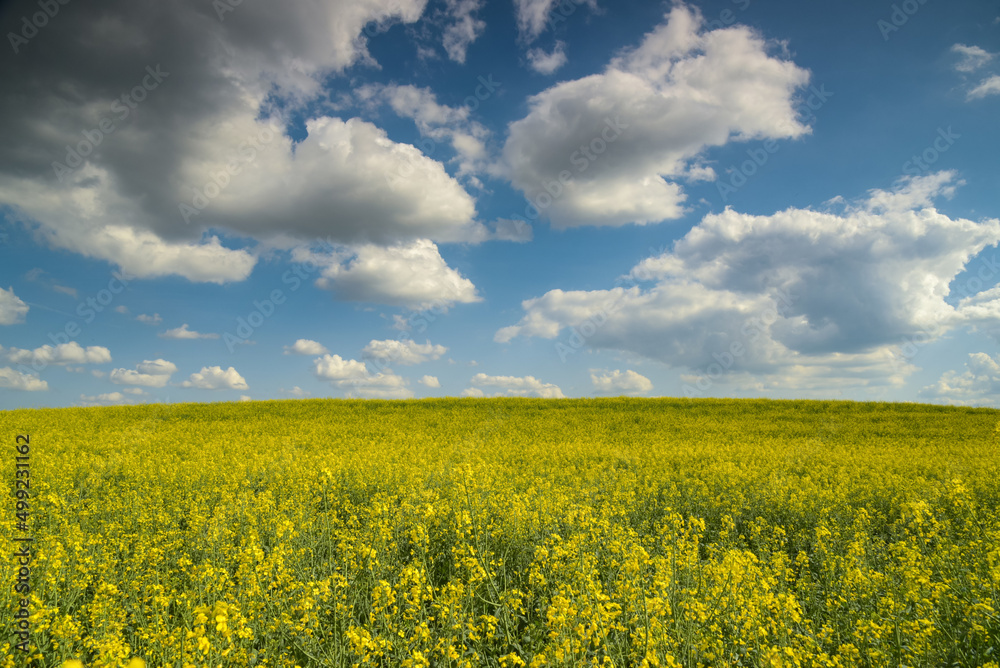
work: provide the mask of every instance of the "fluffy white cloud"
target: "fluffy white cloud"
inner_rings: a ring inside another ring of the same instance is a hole
[[[440,388],[440,383],[437,377],[428,375],[424,375],[418,382],[423,385],[429,388]]]
[[[241,402],[247,402],[252,401],[252,397],[248,395],[240,395],[239,400]]]
[[[602,73],[558,84],[530,98],[528,116],[511,124],[503,152],[503,172],[555,226],[647,224],[681,216],[685,195],[677,180],[704,177],[697,159],[707,148],[744,140],[795,138],[811,131],[797,118],[795,91],[807,83],[810,74],[793,63],[768,54],[768,44],[750,28],[740,25],[702,32],[703,19],[697,10],[679,4],[670,11],[667,21],[646,35],[641,45],[615,58]]]
[[[137,385],[149,387],[164,387],[170,379],[171,375],[177,371],[177,367],[171,362],[162,359],[146,360],[136,366],[136,370],[120,368],[112,370],[108,376],[112,383],[130,385]]]
[[[562,41],[557,41],[551,52],[547,52],[539,48],[532,49],[527,52],[527,57],[530,65],[533,70],[542,74],[552,74],[567,63],[567,57],[565,53],[565,43]]]
[[[54,346],[44,345],[33,350],[13,348],[5,350],[0,345],[0,351],[11,363],[31,365],[37,368],[50,365],[87,364],[98,364],[111,362],[112,358],[109,350],[105,347],[95,346],[83,347],[74,341]]]
[[[641,394],[653,390],[653,384],[649,379],[634,371],[628,369],[624,372],[617,370],[610,372],[597,372],[592,369],[590,377],[595,390],[602,393],[623,394]]]
[[[991,357],[988,353],[970,353],[964,372],[946,371],[937,382],[922,389],[919,395],[938,401],[963,405],[987,405],[996,406],[1000,405],[1000,356]]]
[[[98,12],[61,25],[54,22],[32,39],[32,47],[77,68],[48,67],[44,61],[0,61],[0,78],[15,95],[0,100],[0,120],[13,140],[0,147],[0,202],[14,208],[16,219],[38,226],[38,234],[53,246],[111,262],[138,278],[177,275],[196,281],[222,283],[246,279],[257,260],[246,248],[226,247],[209,230],[225,230],[264,242],[283,237],[385,245],[424,237],[443,241],[466,240],[482,233],[475,221],[474,200],[441,165],[411,146],[391,141],[383,130],[361,119],[324,116],[306,119],[306,137],[294,144],[285,131],[287,118],[322,95],[327,78],[357,63],[378,66],[367,50],[364,28],[373,22],[380,31],[395,22],[415,23],[424,11],[426,0],[355,0],[232,7],[187,0],[166,7],[110,0]],[[471,0],[448,0],[456,22],[445,35],[450,54],[457,58],[482,28]],[[133,90],[139,83],[146,86],[140,112],[116,116],[109,93]],[[96,151],[82,133],[96,134],[102,120],[113,125]],[[409,176],[389,185],[385,176],[405,168]],[[101,65],[110,59],[133,66],[109,69]],[[65,90],[73,90],[74,105],[65,106]],[[36,8],[24,1],[18,15]],[[455,144],[472,149],[467,138]]]
[[[459,63],[465,63],[467,49],[485,29],[486,22],[474,16],[484,5],[483,0],[447,0],[447,11],[452,21],[446,26],[443,36],[443,45],[450,59]]]
[[[0,325],[8,325],[22,323],[29,309],[28,305],[15,295],[12,287],[6,290],[0,287]]]
[[[98,394],[93,396],[80,394],[80,398],[84,403],[93,405],[98,404],[115,404],[126,403],[130,400],[123,393],[115,391],[115,392]]]
[[[318,378],[325,380],[340,381],[368,377],[368,371],[364,362],[344,359],[337,355],[326,354],[322,357],[314,360],[314,371]]]
[[[961,44],[954,44],[950,50],[960,56],[960,61],[955,65],[955,69],[962,72],[972,72],[988,63],[996,55],[976,46],[972,46]]]
[[[203,367],[200,372],[191,374],[188,380],[182,383],[182,387],[215,390],[247,390],[248,386],[244,378],[231,366],[224,371],[219,365],[210,367]]]
[[[472,377],[470,383],[478,390],[484,387],[500,389],[494,396],[500,396],[505,394],[509,396],[524,396],[533,395],[544,398],[564,398],[564,395],[558,385],[542,382],[532,376],[519,377],[509,376],[490,376],[483,373],[479,373]],[[483,396],[476,394],[469,394],[465,396]]]
[[[413,243],[397,245],[385,248],[373,245],[364,245],[342,253],[323,257],[297,251],[296,258],[308,258],[324,267],[316,283],[318,287],[332,290],[338,298],[348,301],[371,302],[420,310],[436,305],[445,308],[455,303],[469,303],[481,301],[472,282],[447,265],[433,242],[426,240],[419,240]]]
[[[147,324],[154,325],[162,323],[162,318],[157,312],[152,315],[144,314],[140,314],[135,318],[140,322]]]
[[[307,397],[312,394],[308,391],[304,390],[298,386],[294,386],[292,389],[287,391],[287,394],[298,397]]]
[[[45,391],[49,389],[46,381],[39,379],[37,375],[21,372],[8,367],[0,367],[0,388],[4,388],[22,391]]]
[[[580,5],[586,5],[593,10],[597,9],[596,0],[514,0],[515,10],[521,40],[526,43],[531,43],[551,25],[564,21],[576,11]]]
[[[364,362],[344,359],[337,355],[328,354],[314,360],[314,372],[318,378],[330,381],[336,387],[347,390],[347,397],[394,398],[409,398],[414,395],[406,385],[405,379],[392,373],[389,368],[375,374],[370,373]]]
[[[320,355],[328,352],[327,348],[321,344],[315,341],[306,339],[297,339],[293,345],[284,347],[284,354],[315,355]]]
[[[518,324],[498,331],[494,339],[505,343],[520,335],[554,339],[565,333],[555,352],[565,359],[583,347],[631,352],[697,373],[688,378],[727,377],[746,386],[784,387],[900,384],[913,367],[891,354],[894,346],[919,336],[929,343],[960,323],[985,322],[1000,308],[987,300],[954,308],[945,301],[951,282],[982,249],[1000,242],[1000,220],[951,219],[934,209],[930,201],[954,188],[952,173],[940,173],[901,181],[892,192],[873,190],[867,198],[838,212],[791,208],[768,216],[741,214],[730,209],[706,216],[667,253],[641,261],[622,284],[606,291],[553,291],[522,303],[526,314]]]
[[[411,365],[439,359],[448,350],[446,346],[432,344],[428,341],[423,344],[419,344],[410,339],[403,341],[392,339],[386,340],[372,340],[362,351],[363,356],[369,359],[381,361],[385,363],[397,363],[405,365]]]
[[[190,340],[197,339],[218,339],[219,335],[215,333],[201,333],[188,329],[188,324],[184,323],[181,327],[170,329],[158,335],[162,338],[175,339],[186,339]]]
[[[977,86],[968,93],[968,99],[979,99],[987,96],[1000,94],[1000,75],[993,75],[984,80]]]
[[[480,123],[473,119],[472,111],[468,106],[452,107],[438,103],[435,93],[430,88],[422,88],[411,85],[370,85],[357,90],[357,96],[371,105],[380,102],[387,103],[399,117],[413,119],[424,140],[419,143],[425,154],[436,153],[436,142],[448,142],[457,154],[460,175],[469,175],[485,167],[487,154],[485,142],[490,132]],[[401,187],[414,176],[414,165],[402,161],[390,167],[383,179],[394,189]],[[479,79],[474,92],[485,96],[492,95],[500,84],[494,81],[491,76]],[[487,237],[481,225],[467,225],[465,231],[467,240],[481,240]],[[481,185],[476,179],[472,184]]]

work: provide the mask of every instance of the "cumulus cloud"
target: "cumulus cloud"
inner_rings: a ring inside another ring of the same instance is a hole
[[[968,93],[968,99],[979,99],[987,96],[1000,94],[1000,75],[992,75],[983,81]]]
[[[157,313],[152,314],[154,315],[142,314],[137,315],[136,320],[145,324],[156,325],[162,323],[162,317]]]
[[[440,383],[437,377],[428,375],[424,375],[418,382],[423,385],[429,388],[440,388]]]
[[[136,369],[130,369],[120,368],[112,370],[108,376],[112,383],[127,385],[135,385],[160,388],[166,386],[172,375],[178,368],[171,362],[161,359],[155,360],[145,360],[141,363],[136,365]]]
[[[433,90],[410,85],[385,85],[373,84],[359,89],[356,94],[370,105],[385,103],[400,117],[412,119],[425,139],[419,144],[428,155],[437,151],[436,143],[447,142],[456,153],[460,175],[469,175],[485,167],[487,154],[485,142],[490,132],[478,121],[473,120],[472,111],[468,106],[456,107],[440,104]],[[388,167],[383,179],[392,189],[400,188],[414,177],[414,165],[404,160]],[[473,92],[483,96],[492,95],[500,84],[490,77],[480,78]],[[486,238],[482,225],[470,225],[465,230],[466,240],[481,240]],[[473,185],[481,185],[477,180],[473,180]]]
[[[469,381],[474,387],[482,392],[482,388],[496,388],[500,390],[493,396],[528,396],[532,395],[544,398],[564,398],[564,395],[558,385],[542,382],[532,376],[519,377],[509,376],[492,376],[482,373],[478,373]],[[468,394],[465,396],[483,396],[483,394]]]
[[[532,69],[537,72],[543,74],[552,74],[566,64],[567,58],[565,51],[565,42],[561,41],[557,41],[551,52],[547,52],[539,48],[532,49],[527,52],[527,58]]]
[[[292,389],[287,391],[287,394],[297,397],[307,397],[312,394],[308,391],[304,390],[298,386],[294,386]]]
[[[213,390],[247,390],[248,386],[244,378],[231,366],[224,370],[219,366],[203,367],[200,372],[191,374],[189,380],[182,382],[182,387]]]
[[[339,243],[390,244],[424,237],[438,241],[467,240],[476,231],[474,200],[444,168],[412,146],[391,141],[383,129],[360,119],[321,115],[305,120],[305,136],[293,144],[286,131],[288,118],[319,98],[328,78],[357,63],[379,66],[368,51],[363,29],[373,22],[380,31],[395,22],[416,23],[427,0],[335,0],[331,2],[245,5],[219,19],[220,3],[181,0],[168,6],[105,0],[98,11],[76,15],[73,21],[53,21],[22,49],[51,57],[4,58],[0,63],[0,77],[11,94],[0,100],[0,126],[6,130],[0,145],[0,201],[13,209],[15,219],[36,228],[38,237],[53,246],[110,262],[138,278],[178,275],[193,281],[221,283],[245,280],[257,262],[253,251],[223,241],[209,230],[225,230],[250,240],[329,238]],[[456,58],[481,28],[469,0],[452,2],[457,22],[447,37],[450,51]],[[38,8],[32,0],[21,0],[9,8],[11,16],[29,15]],[[389,188],[385,176],[405,164],[410,176]],[[115,99],[133,89],[142,92],[134,110]],[[83,133],[103,138],[96,151]]]
[[[970,354],[964,372],[946,371],[937,382],[922,389],[920,395],[932,400],[961,405],[983,405],[996,406],[1000,405],[1000,356],[992,356],[983,352]]]
[[[184,323],[183,325],[177,328],[171,329],[159,334],[160,338],[177,339],[185,339],[189,340],[198,339],[218,339],[219,335],[215,333],[201,333],[188,329],[188,324]]]
[[[80,395],[81,401],[90,405],[105,404],[119,404],[129,402],[129,398],[120,392],[116,392],[97,394],[99,395]]]
[[[438,359],[449,349],[445,346],[432,344],[427,340],[423,345],[409,339],[404,341],[389,339],[387,340],[372,340],[362,351],[363,356],[369,359],[378,360],[384,363],[398,363],[404,365],[412,365]]]
[[[443,45],[450,59],[459,63],[465,63],[467,49],[485,29],[486,22],[476,17],[476,13],[481,10],[484,4],[483,0],[447,0],[447,13],[451,21],[445,28],[443,36]]]
[[[328,352],[327,348],[321,344],[315,341],[307,339],[297,339],[293,345],[284,347],[284,354],[315,355],[320,355]]]
[[[667,253],[643,260],[615,288],[591,291],[553,291],[523,302],[525,314],[520,323],[497,331],[495,340],[506,343],[518,335],[557,339],[556,352],[564,359],[583,348],[631,352],[695,373],[688,378],[729,376],[746,387],[901,384],[914,367],[892,356],[892,347],[918,336],[933,342],[951,328],[977,317],[983,323],[996,304],[968,304],[957,309],[946,302],[951,282],[979,252],[1000,242],[1000,220],[973,221],[941,215],[929,202],[954,188],[954,175],[946,172],[902,180],[891,192],[872,190],[868,197],[837,212],[792,208],[769,215],[747,215],[730,210],[706,216]]]
[[[470,303],[482,301],[472,282],[447,265],[434,243],[428,240],[419,240],[412,243],[384,247],[365,245],[326,256],[320,256],[299,250],[295,254],[295,258],[307,258],[323,267],[320,278],[315,282],[318,287],[331,290],[338,298],[347,301],[370,302],[421,310],[435,306],[446,308],[455,303]]]
[[[972,72],[990,62],[995,55],[980,47],[961,44],[954,44],[951,48],[952,51],[960,56],[959,62],[955,64],[955,69],[961,72]]]
[[[647,34],[639,46],[613,59],[604,72],[558,84],[530,98],[528,115],[510,125],[500,169],[525,196],[559,228],[583,225],[614,225],[653,223],[682,216],[685,194],[677,181],[704,177],[699,158],[706,149],[733,141],[797,138],[811,131],[797,116],[795,91],[809,82],[809,73],[793,63],[768,54],[769,44],[751,29],[740,25],[709,31],[702,30],[704,20],[696,9],[677,4],[663,23]]]
[[[562,3],[557,0],[514,0],[516,17],[521,40],[526,43],[531,43],[536,39],[551,25],[565,20],[576,11],[577,6],[585,4],[593,10],[597,9],[596,0],[572,0]]]
[[[409,398],[414,395],[406,385],[406,380],[387,369],[375,374],[370,373],[364,362],[342,358],[338,355],[328,354],[314,360],[314,372],[318,378],[329,381],[336,387],[347,390],[347,397],[392,398]]]
[[[0,388],[4,388],[21,391],[45,391],[49,389],[46,381],[40,379],[37,375],[18,371],[8,367],[0,367]]]
[[[13,348],[5,350],[0,345],[0,353],[13,363],[31,365],[37,368],[49,365],[89,364],[97,364],[108,363],[112,361],[111,353],[107,348],[99,346],[90,346],[85,348],[75,341],[54,346],[44,345],[33,350]]]
[[[15,295],[12,287],[6,290],[0,287],[0,325],[7,325],[16,324],[24,322],[25,316],[29,310],[28,305]]]
[[[592,369],[590,376],[595,391],[602,393],[615,394],[640,394],[648,392],[653,389],[652,382],[644,376],[632,370],[621,371],[617,370],[610,372],[600,372]]]

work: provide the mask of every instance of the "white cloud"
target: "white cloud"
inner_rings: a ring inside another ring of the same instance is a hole
[[[397,363],[405,365],[412,365],[438,359],[448,350],[446,346],[432,344],[428,341],[423,344],[418,344],[412,340],[401,341],[393,339],[386,340],[372,340],[362,351],[363,356],[369,359],[382,361],[384,363]]]
[[[467,49],[485,29],[486,23],[474,15],[483,7],[483,0],[447,0],[447,9],[449,16],[454,20],[444,29],[443,40],[443,45],[450,59],[459,63],[465,63]]]
[[[964,372],[946,371],[936,383],[922,389],[920,395],[934,400],[961,405],[985,405],[1000,406],[1000,356],[991,357],[988,353],[970,353]]]
[[[24,322],[25,316],[29,310],[28,305],[15,295],[12,287],[6,290],[0,287],[0,325],[7,325],[16,324]]]
[[[118,305],[120,306],[115,307],[114,311],[120,314],[129,314],[130,311],[129,311],[128,307],[123,305]]]
[[[263,243],[284,235],[301,241],[328,238],[338,243],[387,245],[425,237],[440,242],[466,240],[480,233],[473,199],[442,165],[409,145],[391,141],[384,130],[359,118],[307,117],[305,136],[295,143],[285,134],[285,109],[290,116],[325,94],[325,82],[354,64],[378,66],[368,51],[364,28],[372,22],[382,31],[395,22],[416,23],[427,0],[335,0],[325,3],[279,7],[267,3],[236,8],[183,0],[167,12],[156,6],[111,0],[102,11],[65,26],[51,26],[33,39],[33,44],[59,62],[77,62],[76,70],[6,60],[0,63],[0,78],[11,91],[50,91],[17,104],[11,96],[0,102],[0,119],[16,140],[0,148],[0,200],[52,246],[107,261],[140,278],[176,275],[198,282],[223,283],[247,279],[258,258],[245,248],[227,247],[209,230],[223,230]],[[445,37],[450,53],[456,58],[482,29],[469,0],[453,0],[455,22]],[[110,91],[131,91],[139,82],[156,80],[138,112],[123,120],[108,112]],[[95,131],[102,118],[114,123],[114,147],[69,154],[65,146],[86,145],[82,131]],[[110,57],[118,62],[149,63],[155,77],[135,68],[103,69]],[[410,176],[390,186],[385,177],[405,166]],[[56,160],[69,166],[59,173],[36,177]],[[67,108],[59,91],[72,90],[75,103]],[[234,9],[222,22],[216,14],[220,7]],[[101,81],[81,73],[103,71]]]
[[[460,394],[460,396],[465,397],[471,397],[480,398],[485,397],[484,391],[478,388],[465,388]]]
[[[136,366],[135,370],[120,368],[112,370],[108,376],[112,383],[130,385],[137,385],[149,387],[164,387],[170,379],[171,375],[177,371],[177,367],[171,362],[161,359],[145,360]]]
[[[961,60],[955,65],[955,69],[962,72],[972,72],[988,63],[995,55],[977,46],[971,46],[960,44],[954,44],[951,49],[955,53],[961,55]]]
[[[930,343],[960,323],[985,322],[996,305],[970,303],[955,309],[945,301],[952,281],[978,252],[1000,241],[1000,220],[951,219],[935,210],[929,201],[954,189],[953,173],[903,179],[891,193],[873,189],[866,199],[839,212],[792,208],[769,215],[755,216],[731,210],[706,216],[668,252],[639,262],[622,285],[604,291],[552,291],[522,303],[526,314],[518,324],[498,330],[494,339],[505,343],[520,335],[556,339],[555,352],[564,359],[583,348],[631,352],[695,373],[691,377],[726,376],[744,386],[793,387],[899,385],[914,368],[891,354],[894,346],[918,336]]]
[[[314,370],[317,377],[324,380],[339,381],[368,377],[368,372],[365,363],[360,361],[343,359],[338,355],[327,354],[322,357],[314,360]]]
[[[533,70],[542,74],[552,74],[566,64],[567,58],[565,51],[565,43],[562,41],[557,41],[551,52],[546,52],[540,48],[531,49],[527,53],[527,57],[530,65]]]
[[[514,0],[515,8],[520,37],[522,41],[529,44],[539,37],[550,25],[564,21],[575,12],[578,6],[585,4],[593,10],[597,9],[596,0],[567,0],[563,3],[558,0]]]
[[[90,396],[81,394],[80,398],[83,402],[91,404],[118,404],[128,402],[128,398],[120,392],[103,393],[95,396]]]
[[[22,391],[45,391],[49,389],[46,381],[39,379],[37,375],[21,372],[8,367],[0,367],[0,388],[4,388]]]
[[[105,347],[95,346],[83,347],[74,341],[54,346],[44,345],[33,350],[11,348],[4,351],[0,345],[0,351],[11,363],[31,365],[38,367],[50,365],[85,364],[99,364],[112,362],[112,358],[109,350]]]
[[[993,75],[983,81],[977,86],[968,93],[968,99],[979,99],[991,95],[1000,94],[1000,75]]]
[[[411,85],[370,85],[357,91],[358,95],[371,103],[382,101],[388,104],[399,117],[413,119],[422,136],[431,139],[422,141],[420,145],[428,155],[435,152],[437,142],[448,142],[456,152],[460,175],[469,175],[486,167],[487,152],[485,142],[490,133],[483,125],[472,118],[472,111],[468,106],[452,107],[438,103],[435,93],[429,88],[422,88]],[[384,178],[394,190],[413,177],[414,165],[400,162],[387,171]],[[491,75],[487,78],[481,77],[475,91],[485,96],[492,95],[500,84],[493,81]],[[486,237],[481,225],[468,225],[465,231],[467,240],[482,240]]]
[[[412,391],[406,388],[406,380],[387,369],[380,373],[370,374],[364,362],[344,359],[337,355],[328,354],[314,360],[314,372],[319,379],[331,381],[334,386],[348,391],[347,397],[409,398],[413,396]]]
[[[184,323],[181,327],[171,329],[159,334],[160,338],[193,340],[196,339],[218,339],[219,335],[215,333],[201,333],[188,329],[188,324]]]
[[[252,397],[248,395],[240,395],[239,400],[241,402],[247,402],[252,401]]]
[[[424,375],[418,382],[423,385],[429,388],[440,388],[440,383],[437,377],[428,375]]]
[[[602,393],[619,394],[640,394],[648,392],[653,389],[652,383],[649,379],[634,371],[630,370],[623,372],[616,370],[609,373],[592,370],[590,377],[595,390]]]
[[[293,345],[284,347],[284,354],[315,355],[320,355],[328,352],[327,348],[321,344],[315,341],[306,339],[297,339]]]
[[[132,387],[123,389],[123,392],[127,394],[138,395],[143,395],[148,394],[140,388],[136,387]]]
[[[151,316],[147,314],[140,314],[136,316],[136,320],[145,324],[155,325],[159,324],[163,321],[161,317],[157,312]]]
[[[613,59],[604,72],[558,84],[530,98],[528,116],[511,124],[499,169],[558,228],[586,225],[649,224],[682,216],[685,195],[678,181],[705,177],[699,159],[706,149],[736,140],[797,138],[811,131],[797,118],[795,91],[807,83],[810,74],[793,63],[768,54],[769,45],[749,27],[737,25],[704,33],[698,11],[679,4],[670,11],[667,21],[646,35],[641,45]]]
[[[210,367],[203,367],[200,372],[191,374],[188,380],[182,383],[182,387],[213,390],[247,390],[248,386],[244,378],[231,366],[224,371],[219,365]]]
[[[371,302],[420,310],[436,305],[445,308],[455,303],[471,303],[481,301],[474,284],[446,264],[434,243],[428,240],[419,240],[410,244],[392,246],[387,248],[370,245],[360,246],[342,254],[323,257],[310,255],[311,259],[324,267],[316,283],[318,287],[332,290],[337,297],[346,301]],[[300,250],[295,258],[307,256]]]
[[[495,396],[501,396],[505,394],[509,396],[522,396],[533,395],[544,398],[565,398],[559,386],[549,383],[543,383],[532,376],[521,377],[507,376],[490,376],[483,373],[477,373],[470,381],[472,385],[478,387],[498,388],[502,391],[496,393]],[[467,395],[471,397],[480,395]]]
[[[298,397],[307,397],[312,394],[308,391],[304,390],[298,386],[294,386],[292,389],[287,391],[287,394]]]
[[[545,29],[549,13],[552,7],[557,4],[557,0],[514,0],[518,25],[522,36],[529,42],[537,38]]]

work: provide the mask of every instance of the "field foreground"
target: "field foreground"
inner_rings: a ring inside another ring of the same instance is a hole
[[[76,658],[89,667],[126,666],[134,655],[158,666],[472,666],[997,666],[1000,653],[1000,411],[910,404],[743,400],[627,399],[441,399],[400,401],[322,400],[11,411],[0,413],[0,434],[8,441],[0,467],[8,501],[1,515],[0,667],[57,666]],[[15,434],[30,433],[31,654],[12,648],[18,608],[15,518]]]

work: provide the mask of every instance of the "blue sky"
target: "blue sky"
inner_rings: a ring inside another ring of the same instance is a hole
[[[0,408],[309,397],[544,396],[718,396],[916,401],[997,406],[1000,399],[1000,265],[996,256],[1000,233],[1000,11],[988,2],[802,3],[743,0],[685,3],[525,0],[386,0],[299,2],[58,3],[8,2],[0,11],[5,44],[0,49]]]

